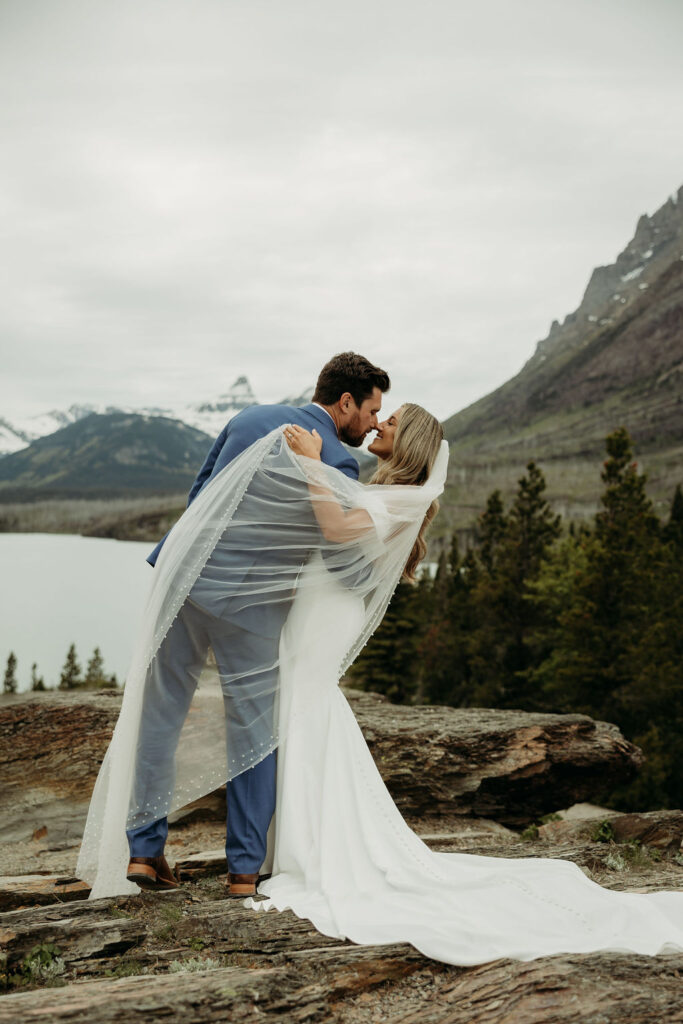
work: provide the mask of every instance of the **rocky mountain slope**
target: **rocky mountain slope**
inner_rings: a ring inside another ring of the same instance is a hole
[[[213,437],[217,435],[231,418],[243,409],[259,403],[248,378],[242,375],[238,377],[228,390],[213,400],[161,407],[151,406],[136,408],[129,406],[108,406],[88,404],[73,404],[64,410],[55,409],[43,414],[16,419],[12,422],[0,416],[0,456],[22,450],[38,439],[79,421],[92,414],[104,415],[123,414],[175,419]],[[281,403],[300,407],[310,402],[314,391],[313,387],[308,387],[300,394],[288,396],[281,399]]]
[[[44,498],[84,497],[97,498],[131,494],[139,495],[188,491],[214,437],[174,420],[163,417],[120,413],[91,414],[50,435],[33,442],[28,448],[0,459],[0,501],[17,501]]]
[[[458,505],[457,525],[469,526],[495,486],[510,494],[528,459],[540,462],[549,481],[549,495],[558,510],[575,518],[590,515],[596,506],[600,488],[599,474],[606,434],[623,424],[631,431],[638,457],[650,475],[651,490],[663,511],[677,481],[683,479],[683,187],[651,217],[640,217],[634,237],[612,265],[594,269],[578,310],[553,325],[521,372],[501,387],[450,418],[444,426],[452,448],[450,501]]]
[[[37,500],[60,499],[130,498],[135,501],[153,494],[164,496],[157,509],[148,509],[142,520],[137,504],[128,511],[118,510],[110,517],[98,515],[99,524],[92,522],[85,529],[86,533],[130,539],[154,539],[158,537],[159,517],[165,519],[169,510],[166,496],[173,495],[172,507],[179,516],[185,505],[185,496],[213,441],[228,420],[240,410],[234,394],[229,401],[220,401],[196,408],[201,422],[214,424],[215,432],[205,433],[180,420],[161,416],[158,411],[144,414],[130,412],[84,413],[73,422],[0,459],[0,531],[43,529],[68,532],[69,521],[80,530],[93,517],[88,515],[76,525],[68,509],[52,509],[43,526],[36,522],[33,508]],[[374,466],[376,459],[357,449],[348,449],[363,467]],[[301,395],[285,399],[286,404],[301,406],[310,401],[310,388]],[[243,408],[254,404],[250,392],[245,394]]]
[[[247,376],[239,376],[228,390],[213,400],[208,401],[182,404],[175,407],[134,407],[100,406],[89,404],[74,404],[65,410],[56,409],[40,415],[12,421],[0,418],[0,456],[21,450],[38,439],[79,421],[92,414],[107,415],[124,414],[180,420],[185,424],[213,437],[220,432],[226,422],[243,409],[258,403]]]

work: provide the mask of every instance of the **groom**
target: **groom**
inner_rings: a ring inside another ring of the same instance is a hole
[[[343,446],[359,447],[370,430],[377,429],[382,394],[390,388],[389,375],[362,356],[350,351],[334,356],[321,370],[311,404],[298,408],[286,405],[250,406],[231,419],[214,442],[189,493],[188,506],[211,479],[254,442],[285,423],[294,423],[308,430],[316,429],[323,439],[321,460],[353,479],[358,479],[359,465]],[[226,855],[228,866],[228,895],[244,897],[255,893],[259,869],[266,855],[266,835],[275,807],[276,758],[273,752],[253,767],[226,783],[227,815]],[[211,645],[223,672],[243,672],[249,668],[250,651],[270,645],[275,657],[286,610],[275,620],[271,609],[253,607],[245,618],[244,610],[233,615],[226,613],[227,624],[220,637],[208,637],[205,657]],[[127,877],[144,888],[161,889],[177,886],[163,854],[168,829],[166,816],[150,823],[126,830],[131,854]],[[186,692],[175,708],[152,708],[149,750],[138,762],[137,770],[163,776],[162,760],[169,771],[182,722],[194,690],[194,682],[185,682]],[[153,672],[177,677],[186,651],[170,649],[161,653]],[[146,560],[155,565],[166,536]],[[155,680],[155,691],[162,694],[168,691],[163,678]],[[260,553],[253,551],[256,563]]]

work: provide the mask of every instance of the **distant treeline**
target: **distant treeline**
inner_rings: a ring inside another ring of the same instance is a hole
[[[85,497],[69,499],[59,499],[34,492],[29,501],[8,503],[6,491],[0,491],[0,533],[38,532],[43,533],[63,533],[128,540],[156,542],[177,521],[186,505],[186,495],[173,494],[145,497],[141,496],[103,500]]]
[[[68,690],[109,688],[118,686],[116,675],[105,673],[104,662],[99,647],[95,647],[84,674],[77,656],[75,645],[71,644],[68,650],[57,687],[51,687],[45,684],[43,676],[39,674],[37,663],[31,665],[31,691],[44,691],[50,689]],[[16,674],[18,662],[14,652],[10,652],[5,669],[3,688],[5,694],[15,694],[18,688]]]
[[[618,724],[627,738],[642,748],[648,760],[634,783],[607,794],[595,794],[615,806],[636,809],[679,807],[683,791],[683,494],[677,485],[666,523],[659,520],[645,491],[646,477],[638,472],[628,432],[622,427],[607,437],[607,458],[603,465],[601,507],[591,524],[564,531],[544,497],[545,477],[531,461],[509,508],[505,508],[499,491],[492,492],[478,524],[476,542],[462,554],[454,540],[448,553],[442,555],[435,578],[399,586],[380,628],[349,672],[354,684],[386,694],[393,702],[510,708],[548,712],[583,713]]]

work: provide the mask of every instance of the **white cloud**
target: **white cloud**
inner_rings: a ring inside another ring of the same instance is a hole
[[[550,325],[577,305],[593,265],[610,261],[629,239],[639,213],[653,211],[680,183],[682,143],[675,108],[682,77],[678,51],[683,10],[670,2],[618,3],[489,0],[474,7],[456,0],[311,2],[137,0],[133,2],[6,0],[0,7],[1,249],[8,288],[0,313],[5,416],[83,401],[163,402],[210,397],[247,372],[259,397],[272,400],[304,388],[329,353],[353,346],[388,367],[400,392],[446,416],[501,383],[520,368]]]

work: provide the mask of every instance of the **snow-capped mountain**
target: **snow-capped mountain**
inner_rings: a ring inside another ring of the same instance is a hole
[[[246,376],[239,376],[230,389],[215,400],[191,404],[174,409],[168,409],[162,412],[154,412],[150,410],[137,410],[152,415],[163,415],[180,420],[185,423],[212,436],[217,435],[231,418],[245,408],[258,404],[250,383]]]
[[[82,404],[74,404],[65,410],[55,409],[40,415],[17,419],[12,423],[0,417],[0,456],[22,450],[35,440],[76,422],[93,413],[102,414],[133,413],[149,416],[162,416],[180,421],[211,436],[216,436],[230,419],[242,409],[259,404],[247,376],[239,376],[228,390],[213,400],[166,407],[141,407]],[[282,403],[300,407],[311,401],[313,390],[312,386],[300,394],[282,399]]]
[[[6,420],[0,417],[0,454],[7,454],[21,450],[27,446],[34,438],[27,435],[22,429],[11,424]]]
[[[312,400],[315,388],[312,386],[303,391],[299,396],[289,396],[282,399],[280,404],[284,404],[299,408],[310,403]]]

